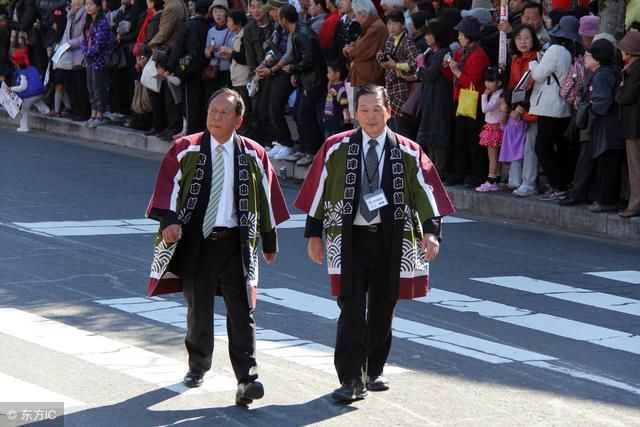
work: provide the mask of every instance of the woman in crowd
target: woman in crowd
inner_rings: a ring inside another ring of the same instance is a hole
[[[586,68],[594,73],[589,86],[589,113],[592,118],[592,126],[590,134],[589,149],[590,156],[595,162],[595,175],[592,184],[593,204],[589,206],[589,210],[594,213],[607,212],[616,210],[619,197],[620,167],[623,155],[624,145],[621,135],[618,117],[618,107],[615,101],[615,93],[619,83],[619,73],[613,66],[615,48],[609,40],[599,39],[592,44],[585,54],[584,59]]]
[[[230,86],[230,61],[225,59],[220,56],[220,48],[224,46],[228,48],[232,48],[232,41],[236,34],[231,31],[227,26],[227,21],[228,5],[227,0],[214,0],[210,8],[210,14],[214,21],[213,26],[209,29],[205,51],[205,56],[209,61],[209,65],[205,70],[211,70],[217,67],[217,71],[215,75],[205,72],[207,100],[217,90],[221,88]]]
[[[72,119],[79,121],[85,121],[89,119],[91,114],[87,84],[87,71],[83,62],[83,57],[81,48],[81,44],[84,39],[84,29],[87,13],[84,4],[84,0],[72,0],[70,9],[67,18],[66,27],[61,41],[70,45],[69,50],[72,60],[72,67],[70,72],[69,83],[71,103],[73,111]]]
[[[514,121],[524,120],[528,124],[526,132],[524,158],[510,163],[508,185],[515,188],[512,193],[516,196],[523,197],[537,194],[538,161],[535,151],[535,143],[537,132],[537,117],[527,112],[529,104],[528,100],[514,105],[510,115]],[[509,79],[507,88],[511,93],[520,80],[529,70],[529,63],[536,60],[542,47],[534,29],[528,25],[522,24],[514,29],[510,42],[511,60],[509,66]],[[526,88],[526,94],[530,94],[534,84],[534,80],[530,78]]]
[[[110,52],[113,36],[108,22],[104,14],[101,3],[97,0],[87,0],[86,5],[87,16],[83,30],[84,38],[81,42],[81,49],[87,69],[87,84],[91,109],[91,117],[87,123],[87,127],[94,128],[104,123],[103,115],[106,111],[109,79],[109,73],[105,63],[106,59]]]
[[[418,57],[418,76],[423,83],[422,102],[423,107],[419,129],[416,141],[423,147],[434,164],[440,176],[443,177],[446,171],[448,150],[451,144],[452,137],[453,107],[452,84],[450,80],[446,78],[441,67],[445,56],[450,53],[449,47],[450,37],[450,28],[441,20],[437,19],[432,21],[427,25],[425,38],[429,48],[424,54]]]
[[[455,51],[453,58],[446,56],[443,62],[445,76],[453,81],[454,100],[456,105],[456,112],[461,89],[468,89],[473,86],[474,90],[480,93],[484,92],[483,72],[489,65],[489,59],[480,45],[480,24],[475,18],[467,17],[460,21],[454,29],[458,31],[459,49]],[[488,168],[488,160],[486,148],[478,145],[478,138],[484,119],[477,103],[475,118],[457,115],[454,120],[453,174],[446,179],[448,185],[464,184],[474,188],[486,181]]]
[[[622,82],[616,93],[616,101],[620,106],[620,114],[622,135],[625,139],[630,192],[628,207],[619,214],[622,218],[629,218],[640,215],[640,119],[640,63],[640,31],[629,31],[623,39],[618,43],[618,47],[621,51],[624,63],[622,74]]]
[[[536,139],[536,152],[549,186],[547,190],[540,198],[544,200],[561,200],[567,197],[567,187],[569,180],[573,175],[573,166],[569,156],[569,143],[563,135],[569,124],[571,116],[571,110],[569,105],[560,95],[560,86],[566,77],[573,58],[577,57],[581,49],[582,40],[578,33],[579,23],[578,19],[572,16],[564,16],[560,21],[549,33],[552,38],[552,44],[547,50],[537,66],[532,71],[531,75],[535,83],[530,101],[530,112],[538,116],[538,131]]]
[[[416,59],[418,52],[405,28],[405,21],[403,13],[398,10],[392,10],[387,17],[387,27],[389,34],[383,50],[378,56],[381,67],[385,69],[385,85],[391,100],[391,114],[390,127],[396,132],[413,139],[417,130],[417,124],[409,117],[403,115],[402,108],[407,99],[411,86],[411,79],[415,80]]]

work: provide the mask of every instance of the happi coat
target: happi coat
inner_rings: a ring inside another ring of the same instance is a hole
[[[426,296],[429,284],[428,276],[429,268],[421,244],[423,236],[423,223],[453,213],[454,209],[433,165],[421,148],[413,141],[387,130],[381,186],[389,203],[380,209],[384,240],[390,263],[389,298],[409,299]],[[316,156],[294,205],[308,214],[307,223],[315,221],[322,224],[326,237],[326,256],[332,296],[350,297],[352,278],[352,225],[359,205],[363,159],[362,131],[358,129],[334,135],[327,140]]]
[[[208,205],[212,178],[211,135],[206,131],[182,138],[174,143],[165,156],[160,168],[152,197],[146,212],[147,217],[161,222],[155,241],[154,255],[147,294],[149,296],[182,291],[182,277],[194,274],[197,265],[199,249],[203,240],[202,229],[205,211]],[[258,240],[262,238],[263,251],[267,253],[277,252],[276,226],[289,218],[289,213],[274,170],[263,148],[257,143],[245,137],[234,135],[234,202],[238,219],[243,272],[250,303],[255,306],[258,277]],[[182,238],[177,243],[169,244],[162,240],[162,229],[171,224],[181,224],[183,233]]]

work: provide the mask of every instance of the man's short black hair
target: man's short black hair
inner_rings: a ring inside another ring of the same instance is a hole
[[[372,95],[376,96],[380,95],[382,98],[384,107],[388,108],[390,104],[390,99],[387,91],[385,87],[379,85],[373,84],[368,84],[358,88],[355,92],[354,96],[355,108],[356,112],[358,108],[359,97],[366,95]]]
[[[243,10],[237,9],[231,9],[228,14],[227,17],[232,19],[234,23],[238,24],[242,27],[246,26],[248,22],[248,19],[246,14]]]
[[[297,23],[298,19],[298,13],[294,6],[289,4],[287,4],[279,9],[278,13],[280,17],[286,19],[288,22],[293,23]]]
[[[240,94],[236,91],[232,89],[228,88],[221,88],[213,93],[209,100],[207,105],[210,107],[211,104],[214,99],[221,95],[232,97],[235,102],[235,110],[236,116],[243,116],[245,111],[245,105],[243,100]]]
[[[522,15],[526,9],[533,8],[537,9],[541,18],[544,16],[543,8],[541,4],[533,1],[528,1],[524,3],[521,12]]]

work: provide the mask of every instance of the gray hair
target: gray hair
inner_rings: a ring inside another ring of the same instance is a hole
[[[352,9],[355,15],[359,16],[366,17],[377,15],[377,10],[375,6],[371,0],[352,0]]]
[[[404,9],[404,0],[381,0],[380,2],[381,6],[386,6],[389,8],[395,8]]]

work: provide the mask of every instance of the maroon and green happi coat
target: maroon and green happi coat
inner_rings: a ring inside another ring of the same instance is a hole
[[[389,290],[391,298],[409,299],[426,296],[429,283],[428,277],[429,265],[422,250],[423,224],[426,220],[452,214],[454,209],[433,165],[418,144],[402,136],[387,130],[381,186],[389,203],[380,212],[390,264]],[[326,141],[316,156],[294,205],[322,224],[326,237],[326,256],[332,296],[350,296],[352,276],[352,225],[359,205],[363,158],[362,130],[356,130],[334,135]]]
[[[146,212],[147,217],[161,221],[160,228],[155,240],[154,258],[151,269],[148,291],[149,296],[182,291],[182,278],[195,272],[200,246],[203,240],[202,225],[210,194],[212,170],[210,133],[205,132],[188,136],[175,142],[165,156],[161,165],[153,194]],[[243,269],[250,305],[255,306],[258,278],[258,243],[261,237],[264,252],[277,252],[276,226],[289,218],[287,206],[275,172],[263,148],[257,143],[245,137],[234,135],[234,202],[238,218],[238,225]],[[169,244],[163,241],[161,230],[169,224],[179,224],[183,229],[182,239],[177,243]]]

